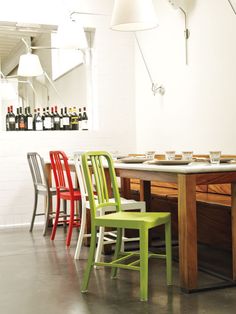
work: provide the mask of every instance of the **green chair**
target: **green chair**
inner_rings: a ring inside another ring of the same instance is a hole
[[[118,268],[122,268],[130,270],[136,270],[140,271],[140,301],[147,301],[148,297],[148,261],[149,257],[166,258],[166,268],[167,284],[172,285],[172,266],[171,237],[171,217],[170,213],[162,212],[127,212],[122,211],[119,191],[115,172],[111,156],[106,152],[87,152],[82,155],[82,163],[91,211],[91,240],[88,260],[82,283],[82,292],[87,292],[91,272],[94,266],[107,266],[111,267],[111,272],[112,278],[116,277]],[[106,227],[117,228],[117,240],[115,248],[114,259],[110,262],[95,262],[96,241],[97,229],[100,227]],[[165,225],[165,236],[166,254],[159,254],[149,253],[148,248],[148,237],[149,229],[156,227],[161,225]],[[140,253],[134,252],[121,252],[122,228],[133,229],[138,229],[140,238]],[[100,216],[95,216],[99,209],[108,207],[109,206],[116,206],[116,212]],[[113,191],[114,203],[109,202],[109,192]],[[93,172],[94,182],[92,182],[92,174]]]

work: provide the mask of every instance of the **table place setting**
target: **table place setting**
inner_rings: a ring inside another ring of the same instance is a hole
[[[193,151],[184,151],[180,154],[176,154],[172,149],[171,151],[167,151],[163,154],[164,158],[159,159],[155,157],[156,151],[146,151],[144,154],[136,156],[125,156],[116,160],[116,163],[138,164],[153,165],[176,166],[208,166],[213,165],[211,166],[216,166],[220,164],[236,164],[236,159],[227,157],[221,157],[221,151],[210,151],[208,155],[210,157],[201,157],[193,156]]]

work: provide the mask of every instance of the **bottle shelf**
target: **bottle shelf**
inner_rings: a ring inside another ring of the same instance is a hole
[[[39,132],[52,131],[88,131],[88,117],[86,111],[86,107],[83,107],[83,114],[81,108],[79,108],[78,113],[76,106],[68,108],[66,107],[61,108],[61,114],[58,113],[57,106],[43,108],[42,110],[38,108],[34,110],[34,116],[32,115],[29,106],[24,111],[22,107],[18,108],[17,109],[15,114],[12,106],[7,107],[7,111],[5,123],[6,127],[6,131],[14,132],[33,131]]]

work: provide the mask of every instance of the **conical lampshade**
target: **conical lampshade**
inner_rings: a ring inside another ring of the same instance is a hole
[[[88,45],[85,32],[83,26],[77,21],[69,20],[58,26],[58,29],[56,39],[57,42],[56,45],[58,48],[75,49],[84,49],[88,48]]]
[[[17,74],[18,76],[29,77],[33,77],[42,75],[44,72],[42,67],[38,56],[30,53],[28,53],[20,56],[19,64]]]
[[[111,21],[111,27],[113,30],[124,31],[137,31],[150,29],[154,28],[158,26],[157,19],[152,0],[115,0]]]

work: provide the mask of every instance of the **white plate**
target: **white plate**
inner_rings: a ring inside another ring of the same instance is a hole
[[[119,162],[126,163],[142,163],[147,161],[149,159],[142,157],[129,157],[120,159],[119,158]]]
[[[186,165],[194,161],[195,160],[154,160],[146,163],[152,164],[161,165]]]

